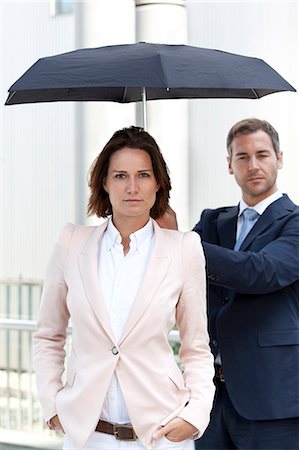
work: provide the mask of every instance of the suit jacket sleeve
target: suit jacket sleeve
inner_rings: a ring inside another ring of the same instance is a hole
[[[262,236],[257,237],[247,251],[236,251],[213,244],[207,242],[203,242],[204,251],[207,259],[208,273],[208,277],[209,283],[225,287],[241,293],[254,294],[265,294],[277,291],[299,280],[299,212],[297,209],[296,212],[292,213],[276,237],[263,242]],[[201,224],[196,225],[196,231],[202,233]]]
[[[214,389],[213,378],[214,374],[213,357],[210,350],[207,328],[206,299],[206,283],[205,260],[200,240],[194,232],[184,234],[183,254],[184,286],[177,307],[177,322],[179,329],[181,344],[179,355],[182,365],[185,384],[190,390],[190,400],[179,416],[195,426],[199,431],[199,436],[201,436],[208,425],[214,396]]]
[[[33,337],[34,349],[33,358],[36,375],[37,387],[40,400],[44,413],[44,417],[46,422],[56,414],[56,409],[55,404],[57,393],[63,386],[61,378],[64,371],[65,352],[64,348],[69,315],[66,302],[67,288],[64,278],[64,263],[68,247],[74,228],[73,224],[67,224],[62,230],[56,241],[49,261],[44,280],[39,316],[37,324],[37,331]]]

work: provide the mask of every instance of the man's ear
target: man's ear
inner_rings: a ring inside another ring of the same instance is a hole
[[[229,174],[233,174],[233,170],[231,166],[231,158],[232,157],[228,156],[225,158],[227,159],[228,167]]]
[[[283,166],[283,152],[281,151],[279,151],[277,156],[278,162],[278,167],[280,170]]]

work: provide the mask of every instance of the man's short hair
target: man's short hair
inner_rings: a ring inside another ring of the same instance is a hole
[[[227,139],[227,150],[230,157],[232,154],[232,150],[231,145],[234,138],[239,135],[245,135],[249,134],[254,133],[260,130],[264,131],[270,138],[276,155],[278,155],[280,149],[279,136],[277,132],[273,126],[269,122],[255,118],[248,118],[250,119],[245,119],[238,122],[231,128],[228,134]]]

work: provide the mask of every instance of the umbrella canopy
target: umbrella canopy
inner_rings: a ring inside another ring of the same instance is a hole
[[[6,105],[41,102],[62,101],[113,101],[123,103],[142,101],[142,88],[146,87],[146,96],[148,100],[178,98],[258,98],[279,91],[294,91],[296,90],[273,69],[261,59],[234,54],[216,50],[184,45],[171,45],[144,43],[131,44],[82,49],[54,56],[41,58],[31,67],[10,87]]]
[[[122,103],[143,101],[143,126],[147,130],[146,100],[190,98],[250,98],[255,99],[278,91],[294,91],[296,90],[273,69],[261,59],[234,54],[216,50],[184,45],[176,45],[154,44],[141,42],[141,43],[82,49],[54,56],[41,58],[32,66],[10,87],[6,105],[42,102],[67,101],[112,101]]]

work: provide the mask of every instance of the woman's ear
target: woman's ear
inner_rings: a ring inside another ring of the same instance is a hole
[[[160,188],[160,187],[159,183],[156,188],[156,192],[158,192]]]
[[[102,185],[104,190],[108,193],[108,190],[106,182],[106,176],[103,180],[103,181]]]

